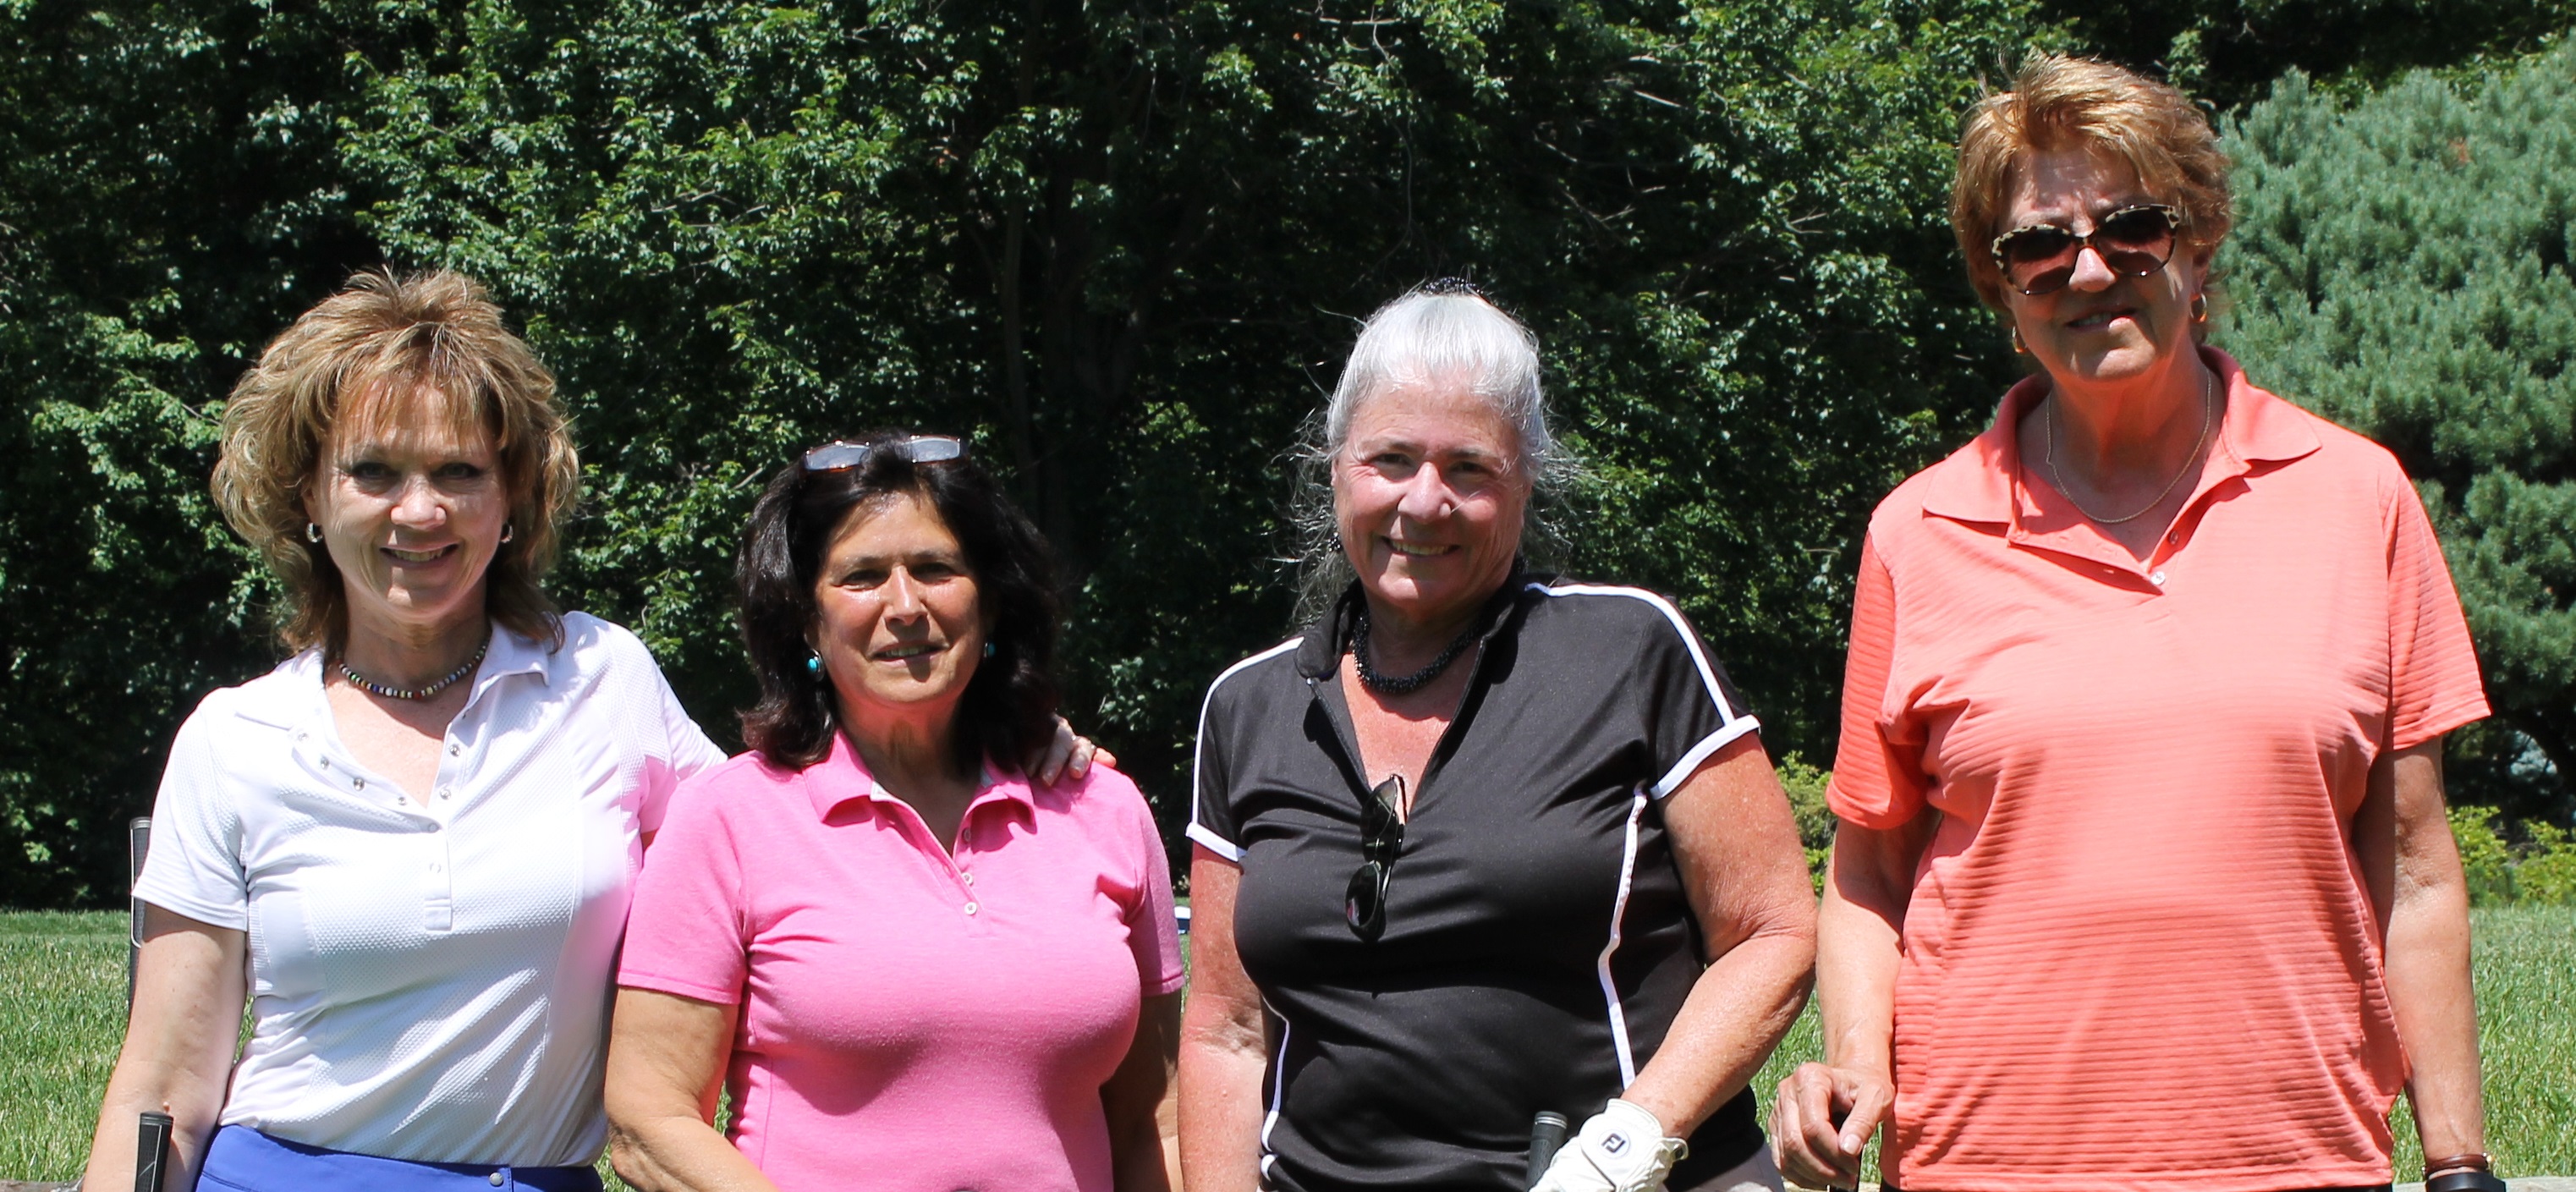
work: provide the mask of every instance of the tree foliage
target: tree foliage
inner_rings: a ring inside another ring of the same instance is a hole
[[[350,226],[308,103],[337,73],[336,47],[299,38],[305,26],[241,4],[192,13],[139,5],[92,11],[63,5],[0,4],[10,49],[0,55],[0,455],[0,650],[0,905],[100,900],[123,869],[122,817],[144,811],[176,721],[205,689],[252,676],[269,656],[256,634],[260,589],[204,493],[213,430],[207,405],[292,312],[373,252]]]
[[[2140,4],[2105,4],[2090,0],[2046,0],[2042,12],[2064,23],[2077,42],[2132,66],[2158,70],[2197,97],[2230,111],[2263,99],[2276,78],[2298,69],[2330,92],[2357,97],[2389,83],[2412,69],[2434,69],[2469,76],[2544,49],[2576,24],[2576,3],[2569,0],[2185,0]]]
[[[203,692],[266,665],[265,583],[202,497],[221,396],[267,338],[361,265],[453,266],[486,281],[560,375],[586,461],[587,502],[554,591],[645,635],[693,712],[723,740],[748,692],[727,602],[734,535],[762,476],[812,439],[875,425],[914,425],[968,433],[1065,554],[1073,581],[1070,716],[1117,748],[1171,821],[1185,811],[1182,776],[1199,695],[1218,668],[1290,629],[1289,451],[1367,311],[1424,279],[1467,276],[1538,330],[1560,419],[1592,471],[1565,514],[1564,565],[1676,594],[1759,704],[1774,749],[1829,757],[1849,578],[1865,512],[1893,482],[1981,427],[2012,366],[1961,277],[1943,216],[1951,137],[1968,99],[2032,40],[2069,44],[2039,0],[1794,0],[1790,3],[1420,0],[706,3],[681,0],[101,0],[86,6],[0,0],[12,48],[0,55],[0,435],[16,473],[1,496],[0,903],[98,902],[116,887],[118,820],[144,810],[170,730]]]
[[[45,606],[22,621],[0,761],[12,842],[0,896],[16,902],[90,899],[111,888],[113,820],[144,807],[157,748],[197,693],[257,668],[260,582],[198,496],[214,402],[261,341],[358,263],[455,266],[488,282],[561,375],[586,455],[589,501],[557,592],[644,632],[699,717],[722,736],[746,690],[726,607],[733,536],[761,475],[814,437],[878,423],[962,429],[1013,484],[1072,565],[1074,717],[1118,747],[1172,819],[1198,695],[1217,668],[1287,631],[1286,454],[1366,311],[1427,277],[1470,276],[1534,324],[1547,348],[1560,413],[1596,476],[1573,514],[1567,564],[1677,593],[1762,700],[1776,740],[1826,751],[1852,531],[1886,485],[1979,419],[2005,368],[1950,261],[1939,213],[1948,135],[1984,64],[2012,56],[2028,21],[2022,0],[1829,0],[1797,5],[1420,2],[1025,4],[325,3],[310,6],[140,5],[77,13],[12,7],[10,245],[29,304],[9,324],[13,433],[48,436],[22,516],[77,520],[83,539],[31,523],[5,549],[9,598]],[[59,745],[85,736],[131,762],[103,769]]]
[[[2563,821],[2572,809],[2568,777],[2576,772],[2576,417],[2576,281],[2568,266],[2576,238],[2576,45],[2467,86],[2420,74],[2346,110],[2293,74],[2227,130],[2239,184],[2240,230],[2229,253],[2238,305],[2224,337],[2264,382],[2392,448],[2416,480],[2441,533],[2480,654],[2496,721],[2462,736],[2452,762],[2478,794],[2515,819],[2545,814]]]

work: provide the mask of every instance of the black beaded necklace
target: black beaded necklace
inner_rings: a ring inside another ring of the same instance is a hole
[[[1358,675],[1364,687],[1382,694],[1404,694],[1420,688],[1438,677],[1463,651],[1476,636],[1477,626],[1473,621],[1425,667],[1408,675],[1388,676],[1378,673],[1369,662],[1370,618],[1364,602],[1358,610],[1352,633],[1351,649]]]
[[[466,662],[448,674],[432,682],[416,688],[400,688],[376,683],[359,675],[343,659],[338,665],[341,674],[351,684],[380,697],[412,701],[425,700],[445,690],[469,675],[486,656],[490,642],[488,635],[484,642]]]

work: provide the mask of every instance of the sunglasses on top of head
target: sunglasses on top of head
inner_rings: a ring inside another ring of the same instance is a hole
[[[2175,251],[2181,216],[2175,208],[2161,204],[2143,204],[2122,209],[2100,219],[2090,234],[2080,236],[2056,224],[2025,225],[1994,239],[1990,250],[2008,285],[2024,296],[2041,296],[2062,290],[2070,281],[2083,248],[2092,248],[2112,272],[2129,277],[2146,277],[2165,267]]]
[[[964,459],[966,451],[963,441],[955,437],[934,435],[909,435],[856,443],[836,441],[809,450],[802,458],[803,468],[809,472],[832,472],[863,466],[881,453],[916,465]]]

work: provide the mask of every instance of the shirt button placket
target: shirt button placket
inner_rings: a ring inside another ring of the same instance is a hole
[[[453,875],[449,834],[442,823],[434,827],[427,833],[428,853],[424,929],[435,932],[451,931],[453,911]]]

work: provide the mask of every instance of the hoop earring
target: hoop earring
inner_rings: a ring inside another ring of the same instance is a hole
[[[2195,323],[2205,323],[2208,317],[2209,303],[2206,292],[2193,296],[2190,307],[2190,312]]]
[[[500,543],[505,545],[513,541],[515,537],[515,527],[513,522],[505,521],[504,531],[500,538]]]
[[[2029,350],[2017,326],[2009,328],[2009,337],[2011,348],[2016,354],[2029,355]]]
[[[316,523],[309,521],[304,530],[304,536],[309,543],[319,544],[323,541],[323,537]]]

